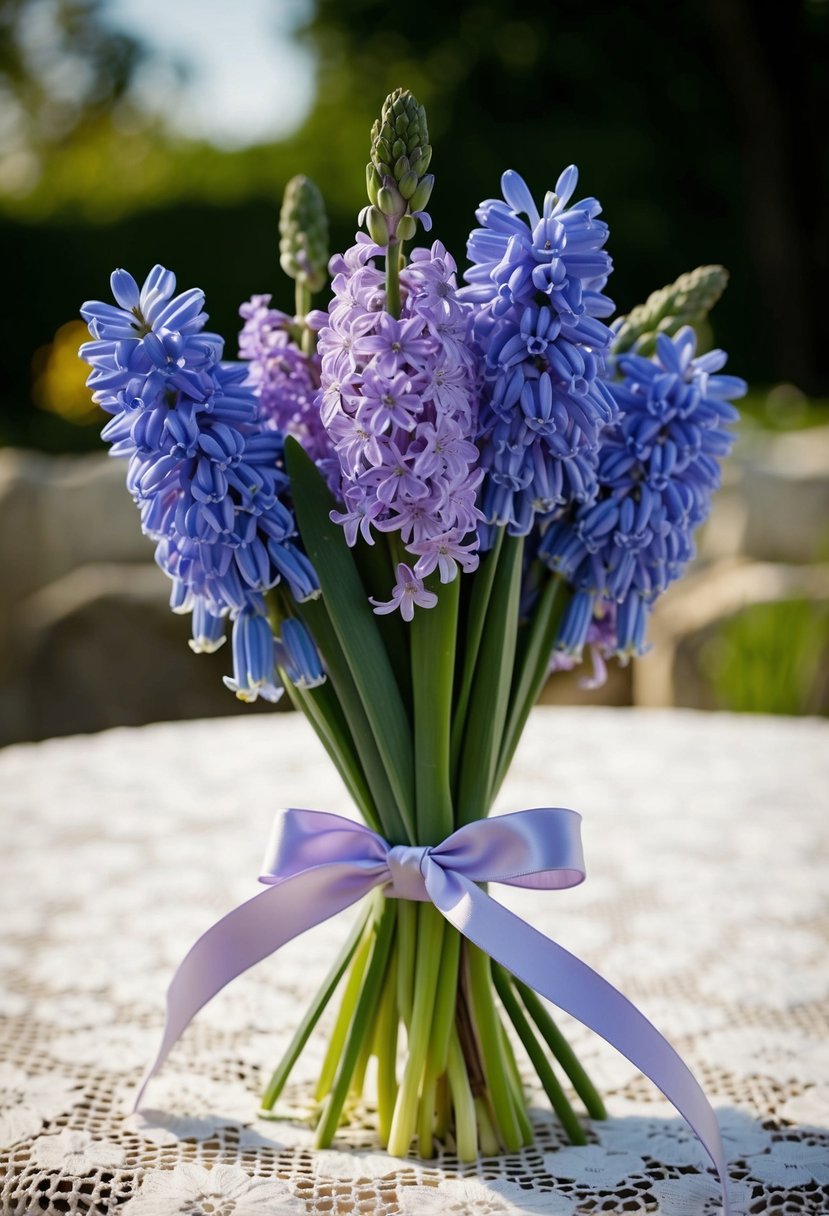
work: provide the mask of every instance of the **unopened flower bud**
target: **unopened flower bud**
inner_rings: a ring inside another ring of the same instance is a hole
[[[296,280],[302,282],[313,292],[320,290],[326,282],[328,257],[328,225],[323,198],[315,183],[307,176],[299,175],[290,180],[285,189],[279,222],[280,240],[280,264],[285,273]]]
[[[644,304],[638,306],[613,325],[615,336],[611,352],[617,356],[631,350],[646,357],[655,351],[657,334],[664,333],[672,336],[687,324],[698,330],[704,323],[708,314],[724,292],[728,279],[728,272],[721,266],[701,266],[679,277],[674,283],[652,293]]]
[[[398,240],[402,242],[412,239],[415,235],[417,228],[417,222],[412,215],[405,215],[398,221],[396,233]]]
[[[434,184],[434,175],[426,175],[420,182],[417,188],[409,201],[409,205],[412,211],[422,211],[427,205],[431,195]]]
[[[390,179],[386,179],[386,183],[378,189],[377,200],[377,205],[384,214],[390,217],[398,216],[404,214],[406,210],[406,203],[396,186],[389,184]]]
[[[398,180],[398,188],[400,193],[405,200],[411,199],[417,189],[419,180],[417,174],[411,170]]]
[[[387,246],[389,242],[389,231],[385,216],[376,206],[372,206],[367,209],[366,216],[366,223],[369,234],[373,242],[382,247]]]

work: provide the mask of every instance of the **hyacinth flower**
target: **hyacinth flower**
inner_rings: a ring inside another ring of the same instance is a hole
[[[79,352],[92,368],[88,381],[95,401],[112,417],[103,432],[113,455],[127,459],[127,485],[139,508],[143,531],[156,541],[156,561],[172,580],[171,605],[176,612],[193,613],[193,648],[198,652],[216,650],[224,639],[227,620],[232,621],[234,675],[226,681],[242,700],[277,699],[280,693],[264,595],[283,580],[298,601],[319,593],[314,569],[296,541],[295,521],[285,499],[289,481],[281,469],[282,434],[261,425],[259,404],[241,364],[223,361],[223,339],[204,330],[203,292],[194,289],[177,295],[175,275],[156,265],[141,288],[125,270],[116,270],[111,279],[115,305],[90,300],[81,309],[93,338]]]
[[[746,393],[745,381],[721,372],[727,358],[720,349],[695,357],[697,339],[694,330],[686,325],[673,338],[659,332],[651,360],[637,354],[621,354],[616,362],[622,379],[612,386],[621,411],[620,421],[605,434],[598,465],[599,494],[594,504],[577,507],[568,518],[551,524],[540,543],[539,554],[551,568],[562,573],[577,590],[561,624],[557,645],[565,654],[579,656],[597,616],[611,614],[615,635],[607,647],[623,660],[645,651],[648,616],[655,601],[684,571],[694,554],[693,534],[709,515],[712,496],[720,483],[720,462],[729,452],[734,438],[727,428],[739,416],[730,402]]]
[[[602,292],[613,265],[604,248],[609,229],[598,217],[602,209],[594,198],[572,201],[578,178],[575,166],[568,167],[538,208],[524,180],[512,170],[502,175],[503,200],[485,200],[476,213],[481,226],[472,232],[468,245],[469,266],[460,296],[476,306],[475,335],[484,357],[485,382],[479,421],[479,441],[485,474],[481,504],[487,526],[482,532],[482,548],[491,548],[500,526],[515,536],[528,536],[538,516],[547,518],[574,502],[589,503],[596,495],[596,466],[602,430],[616,418],[616,403],[602,377],[612,333],[601,321],[613,312],[613,302]]]
[[[321,418],[317,400],[320,383],[320,362],[310,316],[313,295],[327,283],[328,228],[324,202],[318,189],[310,178],[300,175],[291,179],[286,186],[280,216],[280,265],[295,284],[295,316],[272,307],[270,294],[255,295],[241,306],[240,313],[245,323],[239,337],[239,356],[248,363],[248,381],[260,403],[260,420],[262,427],[295,437],[327,477],[332,488],[336,488],[339,464]]]

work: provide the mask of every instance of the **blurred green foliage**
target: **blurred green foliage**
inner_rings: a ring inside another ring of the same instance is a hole
[[[254,292],[272,291],[277,304],[290,307],[291,292],[278,267],[277,213],[284,184],[299,171],[318,182],[330,207],[332,249],[350,243],[364,195],[364,169],[371,123],[387,90],[406,84],[428,108],[437,182],[431,208],[436,232],[461,261],[476,202],[498,193],[500,172],[511,165],[542,193],[569,161],[579,163],[583,192],[601,197],[611,227],[612,295],[626,312],[654,288],[703,262],[722,262],[731,271],[731,285],[714,315],[714,339],[730,351],[732,370],[760,383],[789,380],[806,392],[826,392],[826,374],[818,343],[826,273],[826,146],[819,129],[826,106],[825,52],[829,41],[829,4],[793,0],[782,22],[777,9],[740,0],[633,0],[629,5],[595,2],[589,9],[574,0],[528,0],[518,9],[487,0],[390,6],[375,0],[317,0],[303,37],[317,56],[317,96],[312,112],[296,135],[278,144],[231,153],[175,139],[136,110],[128,86],[147,49],[108,30],[101,0],[0,0],[0,94],[18,117],[14,157],[0,160],[0,256],[18,272],[13,309],[7,309],[0,355],[0,441],[58,450],[95,444],[95,428],[81,427],[31,407],[32,362],[86,298],[106,295],[109,270],[123,263],[139,277],[157,260],[174,268],[182,285],[205,288],[212,326],[225,334],[232,354],[239,302]],[[59,33],[45,62],[32,62],[21,34],[34,11],[57,13]]]
[[[734,712],[771,713],[794,715],[829,713],[829,605],[806,600],[795,600],[779,603],[754,605],[745,609],[722,627],[708,643],[703,654],[704,667],[720,708]]]

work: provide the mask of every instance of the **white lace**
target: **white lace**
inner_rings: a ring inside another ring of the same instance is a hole
[[[227,909],[256,891],[255,877],[275,804],[347,811],[344,793],[304,721],[291,715],[160,726],[10,748],[0,754],[0,821],[4,829],[0,888],[0,1213],[121,1212],[128,1216],[331,1216],[358,1212],[381,1216],[511,1216],[518,1213],[581,1216],[594,1212],[719,1216],[721,1193],[700,1146],[673,1108],[613,1049],[564,1016],[558,1019],[607,1099],[609,1120],[586,1125],[588,1146],[570,1146],[540,1093],[532,1092],[536,1144],[518,1153],[461,1167],[448,1148],[432,1161],[392,1159],[377,1148],[370,1106],[356,1108],[332,1149],[316,1153],[306,1115],[325,1037],[314,1035],[274,1120],[259,1118],[258,1095],[350,925],[347,914],[311,932],[233,984],[199,1015],[150,1089],[143,1112],[130,1112],[137,1081],[157,1047],[166,983],[193,939]],[[589,881],[576,890],[544,896],[501,887],[496,896],[620,986],[665,1033],[696,1072],[718,1112],[731,1174],[733,1212],[807,1216],[829,1213],[829,1080],[826,864],[829,730],[824,722],[682,713],[542,709],[531,720],[499,808],[565,805],[582,811]]]

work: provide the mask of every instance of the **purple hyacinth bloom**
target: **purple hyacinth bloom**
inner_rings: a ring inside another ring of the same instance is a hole
[[[316,646],[309,632],[302,622],[295,618],[284,620],[281,626],[280,635],[276,642],[276,653],[277,663],[285,672],[293,685],[304,690],[315,688],[324,683],[327,678]]]
[[[387,614],[399,609],[404,620],[410,622],[413,618],[415,605],[426,608],[434,607],[437,603],[437,595],[425,589],[422,581],[411,568],[403,563],[397,565],[397,580],[392,592],[391,598],[387,603],[371,598],[371,602],[375,607],[375,613],[382,615]]]
[[[400,562],[391,601],[375,604],[378,613],[398,609],[410,621],[415,606],[432,607],[437,597],[423,588],[422,580],[438,568],[443,582],[477,566],[477,527],[482,517],[475,502],[481,479],[476,438],[479,365],[468,338],[472,307],[458,300],[454,261],[441,244],[412,251],[410,263],[400,272],[401,316],[393,319],[385,310],[385,277],[372,260],[385,252],[361,234],[354,247],[331,261],[334,296],[318,339],[321,358],[321,417],[339,458],[341,509],[332,513],[332,519],[343,526],[350,546],[360,537],[371,545],[377,532],[397,533],[413,559],[411,566]]]
[[[214,650],[223,640],[226,619],[233,620],[235,687],[245,697],[252,688],[271,688],[273,661],[266,679],[258,668],[255,683],[240,657],[265,624],[263,593],[284,579],[296,599],[317,595],[319,586],[309,560],[297,545],[295,520],[286,501],[289,480],[281,469],[283,436],[262,418],[260,404],[247,380],[247,366],[222,360],[223,339],[204,330],[203,293],[194,290],[175,295],[175,276],[157,265],[141,288],[123,269],[111,276],[117,306],[90,301],[81,308],[94,340],[82,346],[80,354],[93,368],[88,379],[95,400],[112,417],[102,432],[114,455],[128,459],[127,485],[140,510],[143,531],[157,542],[156,561],[173,581],[171,605],[176,612],[193,612],[193,649]]]
[[[571,502],[590,503],[597,493],[596,470],[601,432],[617,418],[617,404],[602,378],[612,333],[599,319],[610,315],[614,304],[601,292],[613,265],[603,247],[608,235],[607,225],[597,218],[601,209],[595,198],[570,203],[578,178],[573,165],[563,173],[539,210],[524,180],[512,170],[502,175],[503,200],[485,200],[476,214],[483,226],[470,234],[468,252],[471,263],[460,296],[478,307],[473,333],[484,356],[485,382],[479,426],[482,466],[485,471],[482,505],[488,526],[482,531],[482,547],[490,547],[495,526],[505,526],[512,535],[528,535],[538,518],[559,515]]]
[[[273,703],[280,698],[284,690],[277,681],[275,642],[264,608],[264,604],[260,597],[256,597],[240,612],[234,621],[232,635],[233,677],[223,677],[225,686],[235,693],[238,699],[251,703],[255,702],[260,696]]]
[[[624,659],[645,650],[648,617],[655,599],[683,572],[694,554],[693,533],[709,514],[712,495],[720,483],[720,460],[729,452],[734,437],[726,428],[739,417],[730,402],[746,392],[744,380],[720,374],[727,357],[719,349],[695,358],[696,334],[687,326],[673,338],[660,334],[653,359],[623,354],[616,362],[623,378],[612,387],[622,412],[620,420],[604,433],[597,471],[599,490],[595,503],[582,505],[548,527],[539,546],[539,555],[552,569],[560,571],[577,589],[562,622],[557,646],[569,654],[580,655],[596,615],[606,603],[615,605],[614,653]]]
[[[320,360],[318,355],[304,352],[293,337],[297,325],[294,318],[270,306],[271,295],[256,295],[239,308],[245,323],[239,338],[240,358],[249,362],[249,380],[260,403],[260,416],[263,426],[295,437],[334,486],[339,465],[330,440],[321,420],[318,398],[320,379]]]

